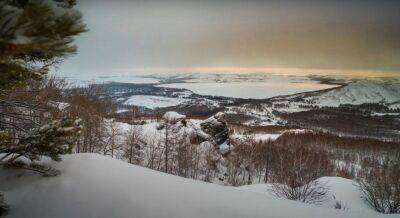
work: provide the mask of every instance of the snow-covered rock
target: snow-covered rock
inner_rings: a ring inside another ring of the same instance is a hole
[[[377,213],[370,209],[350,210],[338,210],[291,201],[264,194],[255,193],[231,187],[227,187],[181,178],[129,164],[112,158],[94,154],[76,154],[63,156],[63,162],[46,162],[50,165],[60,170],[62,174],[56,177],[42,178],[35,173],[0,169],[0,189],[4,191],[7,202],[10,206],[10,211],[7,217],[14,218],[55,218],[86,217],[107,218],[111,217],[120,218],[130,217],[143,218],[147,217],[156,218],[215,218],[271,217],[290,218],[332,218],[341,217],[364,218],[397,217],[399,215],[386,215]],[[345,193],[348,183],[338,186]],[[353,202],[360,199],[346,199]]]
[[[66,110],[69,106],[70,108],[70,104],[65,102],[59,102],[53,101],[49,101],[48,104],[51,108],[52,107],[56,108],[62,111]]]
[[[173,124],[174,124],[183,120],[186,119],[186,116],[178,113],[174,111],[168,111],[170,112],[166,112],[163,116],[163,119],[167,122]]]
[[[229,135],[229,130],[226,123],[225,118],[225,114],[220,112],[200,123],[201,129],[206,133],[212,136],[216,144],[219,145],[223,143],[228,139]]]
[[[234,149],[233,145],[230,144],[229,141],[227,141],[225,142],[220,145],[219,146],[219,150],[220,154],[224,155],[227,154]]]

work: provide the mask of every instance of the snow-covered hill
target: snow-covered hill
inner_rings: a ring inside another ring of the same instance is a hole
[[[44,178],[29,172],[0,170],[0,189],[4,191],[7,201],[11,205],[10,212],[7,217],[20,218],[88,217],[105,218],[113,217],[118,218],[129,217],[142,218],[174,218],[227,217],[231,218],[256,217],[305,218],[322,217],[326,218],[341,217],[360,217],[364,218],[391,217],[400,217],[396,215],[385,215],[377,213],[368,208],[364,210],[338,210],[310,205],[278,198],[268,195],[186,179],[169,175],[133,165],[114,159],[95,154],[76,154],[64,156],[63,161],[58,163],[46,161],[50,165],[62,171],[60,176]],[[350,183],[342,183],[344,187]],[[336,179],[336,183],[341,181]]]
[[[271,104],[262,104],[262,106],[278,111],[291,113],[293,112],[304,111],[316,108],[327,107],[337,107],[344,104],[357,105],[368,103],[377,103],[385,105],[392,109],[400,108],[400,84],[397,80],[392,82],[379,80],[358,80],[343,86],[326,90],[302,93],[286,96],[281,96],[269,99]],[[251,110],[249,110],[249,115],[254,114]]]
[[[315,96],[315,101],[317,105],[322,106],[331,106],[336,107],[342,104],[352,104],[357,105],[365,103],[381,103],[389,105],[389,106],[400,102],[400,83],[392,83],[382,82],[367,80],[361,80],[337,89],[333,89],[318,96]]]

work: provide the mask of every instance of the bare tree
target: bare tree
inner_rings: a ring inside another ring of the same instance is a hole
[[[73,89],[66,91],[66,101],[70,105],[67,110],[69,114],[74,116],[78,116],[82,119],[84,127],[82,131],[81,137],[77,145],[76,150],[77,153],[86,152],[92,152],[103,153],[103,148],[106,147],[107,141],[107,129],[105,123],[105,117],[107,116],[108,108],[109,103],[107,103],[107,99],[101,97],[104,95],[104,91],[101,86],[96,86],[92,85],[85,88],[79,88]]]
[[[104,147],[103,148],[103,154],[106,155],[111,155],[111,157],[114,157],[116,150],[121,148],[121,141],[120,143],[121,132],[119,127],[117,123],[112,120],[107,120],[106,124],[105,124],[107,129],[106,142]]]
[[[143,142],[141,140],[141,129],[136,126],[131,126],[131,127],[127,133],[126,132],[125,141],[124,156],[128,161],[129,163],[134,164],[141,165],[142,163],[143,155],[142,146]]]

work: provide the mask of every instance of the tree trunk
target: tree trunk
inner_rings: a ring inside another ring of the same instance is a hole
[[[165,173],[168,173],[168,124],[166,120],[165,129]]]

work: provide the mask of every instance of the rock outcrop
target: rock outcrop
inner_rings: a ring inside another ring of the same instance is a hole
[[[168,111],[170,112],[166,112],[163,116],[163,120],[169,123],[170,124],[176,124],[176,123],[184,121],[186,118],[186,116],[178,113],[174,111]]]
[[[201,130],[206,133],[210,135],[213,139],[216,145],[219,145],[227,141],[229,137],[229,130],[227,126],[225,118],[225,114],[221,112],[220,112],[200,123]]]

